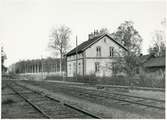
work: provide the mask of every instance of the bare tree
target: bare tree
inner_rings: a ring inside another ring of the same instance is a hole
[[[69,43],[71,32],[70,28],[64,25],[61,25],[61,26],[53,30],[50,37],[49,48],[51,48],[55,51],[54,52],[60,55],[60,72],[62,72],[62,59],[63,57],[66,53],[69,47]]]
[[[1,67],[2,73],[7,71],[7,69],[4,65],[4,61],[8,58],[7,57],[2,46],[1,47]]]
[[[154,31],[152,43],[153,43],[148,50],[150,55],[159,56],[165,56],[166,52],[166,43],[165,45],[166,42],[165,29],[161,29],[163,30],[158,30]],[[163,28],[166,28],[166,19],[162,20],[161,24]]]
[[[109,30],[106,28],[102,28],[99,30],[99,34],[109,33]]]

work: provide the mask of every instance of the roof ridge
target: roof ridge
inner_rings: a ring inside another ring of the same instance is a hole
[[[101,38],[105,36],[106,35],[111,39],[117,44],[123,48],[123,49],[127,50],[127,48],[117,41],[112,38],[109,34],[105,33],[104,34],[96,35],[97,36],[90,38],[92,39],[88,39],[88,40],[83,42],[76,47],[74,48],[65,55],[67,56],[72,55],[76,53],[76,50],[75,50],[77,47],[77,52],[80,53],[84,51],[86,48],[87,50],[87,47],[93,44]]]

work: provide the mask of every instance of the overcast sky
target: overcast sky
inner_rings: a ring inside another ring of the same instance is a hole
[[[11,64],[20,60],[34,59],[44,57],[51,55],[47,47],[49,41],[49,37],[51,30],[55,27],[63,24],[71,28],[72,31],[71,42],[72,49],[75,45],[75,36],[78,35],[78,44],[88,39],[88,34],[96,29],[99,29],[104,27],[109,28],[110,32],[114,32],[120,24],[126,20],[131,20],[135,23],[134,26],[139,32],[143,39],[142,50],[143,53],[146,54],[148,48],[151,43],[152,33],[156,30],[162,29],[160,24],[165,16],[165,9],[166,5],[165,0],[121,0],[125,2],[123,2],[116,0],[0,0],[0,10],[1,14],[0,23],[0,39],[8,58],[5,63],[7,66]]]

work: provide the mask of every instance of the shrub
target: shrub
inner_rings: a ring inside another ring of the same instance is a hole
[[[124,86],[129,85],[129,81],[127,80],[130,80],[126,78],[128,77],[122,76],[112,76],[110,77],[102,77],[99,82],[99,84],[103,84],[112,85],[119,85]]]
[[[141,75],[140,75],[138,80],[138,84],[135,85],[137,86],[146,87],[161,88],[165,88],[165,77],[158,78],[154,76],[156,75],[150,75],[148,76],[147,74],[143,74]]]
[[[58,80],[62,81],[63,79],[63,77],[59,75],[48,75],[50,76],[46,76],[46,80]]]
[[[70,79],[74,82],[78,82],[87,83],[92,85],[97,84],[97,82],[98,76],[97,78],[95,74],[91,74],[89,75],[84,76],[80,75],[77,75],[76,77],[76,75]],[[76,78],[77,76],[77,80]]]
[[[115,75],[110,77],[102,76],[104,77],[98,77],[94,74],[92,72],[92,74],[84,76],[80,75],[79,75],[72,77],[64,77],[56,75],[52,76],[47,76],[46,80],[47,79],[56,80],[60,80],[60,81],[62,80],[72,82],[79,82],[88,84],[92,85],[99,84],[112,85],[129,86],[147,87],[152,87],[165,88],[165,77],[164,77],[160,79],[157,78],[153,76],[149,76],[146,74],[142,74],[137,77],[129,78],[131,77],[119,75]],[[77,80],[76,78],[77,76]],[[133,82],[130,82],[131,81]],[[131,83],[133,84],[130,84]]]

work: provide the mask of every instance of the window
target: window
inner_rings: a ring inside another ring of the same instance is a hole
[[[114,55],[114,47],[109,47],[109,56],[113,57]]]
[[[139,67],[137,67],[136,70],[136,74],[139,74]]]
[[[78,69],[80,69],[78,71],[80,75],[81,72],[81,63],[79,63],[78,65]]]
[[[100,63],[99,62],[95,62],[95,72],[99,72],[100,70]]]
[[[116,62],[112,62],[112,72],[113,74],[117,74],[118,72],[118,64]]]
[[[104,43],[106,43],[106,38],[104,38]]]
[[[69,74],[71,74],[71,64],[69,64]]]
[[[76,63],[73,63],[73,73],[76,73]]]
[[[96,56],[101,56],[101,47],[99,46],[97,47],[96,48]]]

